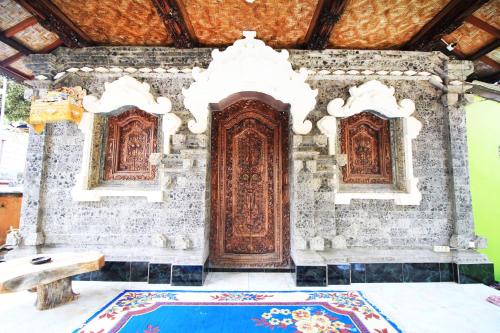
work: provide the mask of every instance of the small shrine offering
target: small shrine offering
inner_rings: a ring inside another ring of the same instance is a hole
[[[85,90],[78,86],[72,88],[64,87],[48,92],[46,96],[42,98],[33,101],[28,122],[38,134],[42,132],[46,123],[51,123],[64,120],[73,121],[71,122],[79,123],[82,117],[84,110],[82,103],[83,98],[86,94]]]

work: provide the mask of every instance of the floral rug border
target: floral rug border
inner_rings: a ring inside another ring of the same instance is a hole
[[[220,306],[229,305],[236,306],[240,305],[243,306],[256,303],[248,303],[248,301],[255,301],[260,305],[280,306],[289,305],[306,305],[308,302],[313,304],[320,305],[330,310],[342,311],[341,308],[332,306],[329,302],[314,301],[316,299],[311,297],[326,297],[323,295],[330,295],[334,293],[356,293],[372,308],[376,311],[376,315],[380,315],[396,332],[401,333],[403,331],[376,306],[369,301],[361,291],[355,290],[329,290],[325,289],[315,290],[279,290],[275,291],[265,290],[254,291],[236,290],[151,290],[147,289],[143,290],[128,289],[121,292],[97,311],[72,333],[79,333],[93,320],[98,316],[103,317],[105,310],[109,310],[110,307],[122,297],[128,293],[144,293],[151,294],[158,293],[162,297],[171,298],[173,302],[157,301],[151,306],[129,311],[124,315],[120,319],[107,333],[113,333],[118,332],[129,319],[135,315],[152,312],[162,306],[167,305],[205,305]],[[186,302],[178,301],[175,294],[178,293],[216,293],[211,302]],[[264,294],[291,294],[289,293],[304,294],[309,294],[309,298],[302,301],[293,302],[287,301],[280,302],[280,301],[273,302],[264,300],[269,296]],[[352,316],[352,311],[345,311],[344,315],[348,316],[361,327],[365,326],[356,315]],[[242,296],[251,298],[245,299],[241,299]],[[375,332],[388,332],[376,330]],[[153,330],[150,332],[157,332]]]

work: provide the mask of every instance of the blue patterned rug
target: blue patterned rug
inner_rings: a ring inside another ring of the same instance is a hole
[[[73,333],[112,333],[116,332],[139,333],[185,333],[207,332],[220,333],[282,332],[325,333],[363,333],[367,332],[380,333],[402,332],[358,291],[299,291],[271,292],[179,291],[125,290],[95,314],[81,327]]]

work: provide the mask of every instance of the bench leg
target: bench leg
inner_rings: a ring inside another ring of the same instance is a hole
[[[72,282],[71,277],[67,277],[48,284],[42,284],[37,286],[37,299],[36,306],[38,310],[44,310],[53,308],[66,303],[70,302],[78,297],[78,294],[75,294],[72,289]]]

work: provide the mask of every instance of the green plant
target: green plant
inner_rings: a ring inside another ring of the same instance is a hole
[[[25,87],[15,82],[9,81],[7,88],[6,104],[5,113],[5,117],[10,121],[27,121],[30,112],[31,102],[24,99],[24,95]]]

